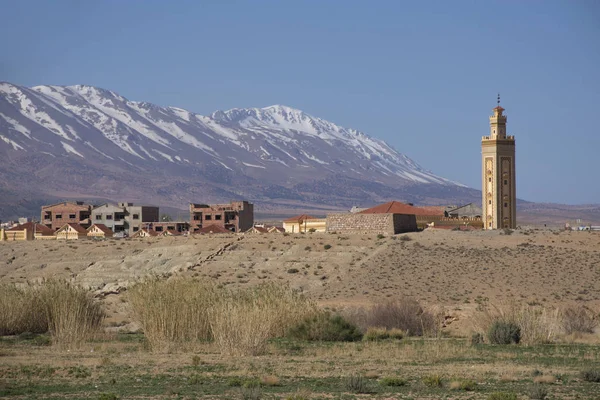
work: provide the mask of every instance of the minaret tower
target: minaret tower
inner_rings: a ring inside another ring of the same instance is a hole
[[[500,95],[498,95],[497,106],[493,110],[493,115],[489,117],[490,121],[490,136],[482,136],[482,204],[484,229],[516,228],[516,190],[515,167],[515,141],[514,136],[507,136],[506,131],[507,116],[503,114],[504,109],[500,105]]]

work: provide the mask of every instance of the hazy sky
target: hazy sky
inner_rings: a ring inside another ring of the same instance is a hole
[[[499,91],[508,117],[508,133],[516,135],[518,197],[533,201],[575,203],[600,203],[600,53],[600,2],[593,0],[537,1],[351,1],[347,0],[207,1],[55,1],[0,0],[0,80],[30,86],[41,84],[87,84],[113,90],[130,99],[180,107],[203,114],[222,109],[283,104],[383,139],[434,173],[480,189],[480,139],[488,133],[489,117]]]

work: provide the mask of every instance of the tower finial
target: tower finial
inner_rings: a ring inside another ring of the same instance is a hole
[[[498,92],[497,100],[497,104],[499,107],[500,103],[500,95]]]

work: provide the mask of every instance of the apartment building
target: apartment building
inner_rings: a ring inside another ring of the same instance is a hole
[[[246,201],[234,201],[229,204],[217,204],[213,205],[190,203],[190,232],[197,232],[204,227],[213,225],[224,228],[233,232],[243,232],[251,228],[254,224],[253,204]]]
[[[77,202],[63,202],[50,205],[41,206],[41,216],[40,220],[42,224],[51,229],[57,231],[66,224],[87,224],[89,227],[89,221],[85,221],[90,217],[92,206],[83,202],[75,201]]]
[[[115,234],[120,235],[124,234],[128,235],[132,235],[141,229],[144,223],[157,222],[159,218],[159,207],[134,205],[134,203],[126,202],[121,202],[115,205],[107,203],[93,208],[91,214],[91,222],[97,224],[102,224],[112,230]]]

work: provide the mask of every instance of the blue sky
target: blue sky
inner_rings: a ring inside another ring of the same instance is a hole
[[[600,203],[600,133],[597,114],[600,103],[600,3],[594,0],[562,1],[380,1],[322,0],[286,1],[282,0],[146,1],[14,1],[0,0],[3,17],[0,26],[0,80],[30,86],[41,84],[89,84],[113,90],[128,98],[181,107],[204,115],[219,109],[286,104],[344,126],[354,128],[383,139],[434,173],[480,188],[480,139],[488,133],[488,119],[499,91],[508,117],[508,133],[516,135],[518,197],[531,201],[572,203]]]

